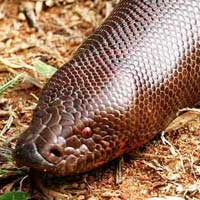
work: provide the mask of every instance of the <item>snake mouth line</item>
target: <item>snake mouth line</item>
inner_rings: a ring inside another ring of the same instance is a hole
[[[53,164],[48,161],[39,153],[35,144],[33,143],[29,143],[27,144],[17,145],[15,150],[14,153],[14,157],[17,163],[21,163],[19,164],[22,165],[24,164],[28,166],[36,169],[40,168],[45,171],[47,171],[47,169],[52,169],[54,166],[54,164]]]

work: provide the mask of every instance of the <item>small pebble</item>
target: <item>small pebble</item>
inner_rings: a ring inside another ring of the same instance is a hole
[[[25,21],[26,19],[25,15],[23,14],[25,13],[20,12],[18,16],[18,19],[22,21]]]
[[[81,183],[80,186],[81,191],[82,190],[86,188],[86,184],[85,183]]]
[[[52,7],[54,5],[54,1],[52,0],[46,0],[45,3],[46,6],[48,7]]]
[[[78,198],[78,200],[85,200],[85,196],[84,195],[80,195]]]
[[[72,186],[72,188],[76,189],[80,186],[76,183],[74,183],[70,186]]]

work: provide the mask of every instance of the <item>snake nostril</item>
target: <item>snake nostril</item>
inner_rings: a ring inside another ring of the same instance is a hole
[[[57,157],[61,157],[62,155],[62,151],[59,149],[55,147],[54,146],[51,150],[50,148],[50,153]]]

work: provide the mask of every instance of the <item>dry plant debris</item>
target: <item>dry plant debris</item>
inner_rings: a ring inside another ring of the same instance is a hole
[[[31,181],[31,175],[27,175],[27,168],[17,168],[12,159],[12,149],[18,136],[28,125],[31,119],[32,111],[36,105],[42,87],[48,79],[36,70],[35,62],[39,60],[57,68],[70,59],[77,48],[88,35],[93,32],[111,11],[118,1],[114,0],[54,0],[32,1],[7,1],[0,1],[0,88],[10,81],[13,83],[8,87],[4,87],[0,97],[0,194],[12,191],[24,191],[30,193],[32,188],[33,199],[73,199],[82,200],[86,199],[91,200],[107,199],[111,200],[128,199],[141,200],[145,199],[154,200],[165,200],[200,199],[200,138],[200,118],[198,113],[190,120],[186,119],[176,122],[177,131],[173,125],[169,133],[162,134],[161,139],[156,139],[133,153],[130,158],[126,158],[122,165],[122,170],[121,183],[116,186],[114,182],[114,172],[115,165],[111,163],[98,170],[89,173],[81,177],[74,177],[66,182],[66,178],[54,179],[47,177],[38,178],[43,194],[37,189]],[[186,128],[181,128],[184,122],[188,122]],[[20,77],[19,83],[14,81]]]

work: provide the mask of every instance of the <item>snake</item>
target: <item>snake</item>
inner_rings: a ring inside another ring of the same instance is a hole
[[[87,172],[104,164],[122,155],[133,151],[137,148],[151,140],[157,134],[163,131],[176,116],[177,112],[183,108],[192,106],[200,100],[200,0],[139,0],[121,0],[107,18],[76,50],[71,60],[62,66],[49,80],[42,91],[39,101],[33,113],[33,117],[29,127],[19,137],[13,154],[17,164],[31,168],[41,172],[62,176],[72,175]]]

